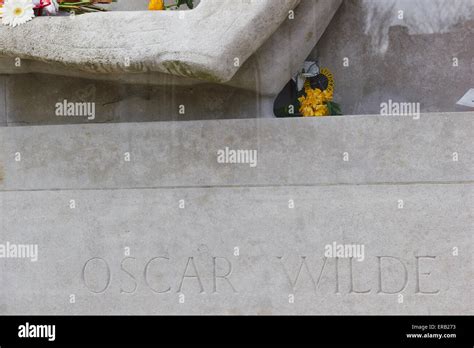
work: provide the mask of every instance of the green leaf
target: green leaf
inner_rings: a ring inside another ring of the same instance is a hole
[[[326,104],[328,108],[329,114],[329,115],[334,116],[339,116],[343,115],[339,104],[334,102],[327,102]]]
[[[187,5],[189,9],[193,9],[194,7],[194,3],[193,1],[195,0],[178,0],[176,5],[178,8],[183,5]]]

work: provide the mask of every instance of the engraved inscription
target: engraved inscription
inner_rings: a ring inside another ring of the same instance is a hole
[[[436,268],[437,256],[424,256],[416,255],[412,258],[402,258],[395,256],[383,255],[374,257],[361,262],[354,262],[353,258],[346,259],[299,256],[295,262],[295,257],[286,256],[277,256],[280,274],[284,275],[286,291],[293,294],[299,291],[306,292],[362,295],[366,294],[392,295],[407,292],[415,294],[436,295],[440,293],[438,286],[433,285],[437,280],[433,272]]]
[[[145,288],[155,294],[182,293],[217,294],[221,291],[225,293],[238,293],[232,279],[233,267],[232,263],[228,258],[221,256],[212,256],[205,262],[192,256],[182,259],[174,260],[167,256],[156,256],[145,261],[129,256],[122,259],[118,265],[118,269],[114,272],[113,264],[100,257],[94,257],[87,260],[82,267],[81,276],[83,285],[92,293],[100,294],[112,291],[111,282],[118,280],[119,294],[130,295],[136,294],[140,288]]]

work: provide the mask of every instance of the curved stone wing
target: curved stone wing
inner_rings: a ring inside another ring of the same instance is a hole
[[[95,13],[71,17],[39,17],[19,27],[13,28],[0,25],[0,56],[18,57],[35,61],[59,64],[66,68],[96,74],[157,72],[217,82],[227,82],[234,76],[242,65],[278,28],[284,21],[289,11],[297,6],[300,0],[202,0],[199,6],[191,11],[164,11]]]

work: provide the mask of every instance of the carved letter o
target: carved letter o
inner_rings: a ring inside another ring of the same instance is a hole
[[[110,284],[111,280],[111,274],[109,266],[107,262],[103,259],[98,257],[94,257],[94,258],[89,259],[84,265],[82,272],[82,279],[84,283],[85,286],[92,292],[98,294],[103,293],[106,291]],[[106,278],[106,283],[104,287],[100,290],[95,290],[88,285],[86,281],[86,271],[88,264],[95,260],[96,260],[105,264],[107,277]]]

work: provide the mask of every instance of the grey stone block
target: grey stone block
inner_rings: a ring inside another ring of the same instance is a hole
[[[0,129],[3,145],[0,149],[0,163],[4,168],[4,178],[0,185],[0,190],[25,190],[135,188],[193,186],[290,185],[316,185],[423,182],[471,182],[473,178],[474,157],[471,142],[473,135],[473,113],[453,113],[449,114],[423,114],[418,121],[410,117],[387,117],[375,116],[284,119],[203,121],[127,124],[13,127]],[[257,150],[257,165],[254,169],[247,164],[218,164],[218,151],[227,148],[237,150]],[[14,155],[21,152],[22,162],[15,162]],[[125,162],[124,153],[130,153],[130,162]]]
[[[473,314],[472,222],[473,194],[472,113],[424,115],[418,120],[404,117],[341,117],[314,119],[248,120],[67,126],[9,127],[0,128],[0,314],[427,314]],[[216,158],[218,149],[258,149],[258,164],[254,169],[247,164],[218,164]],[[18,245],[37,246],[38,254],[23,258],[5,257],[5,246],[12,250]],[[346,254],[327,255],[335,242],[337,246],[355,246],[360,262]],[[124,153],[130,152],[130,162],[125,161]],[[19,151],[22,161],[14,161]],[[350,161],[342,160],[346,151]]]
[[[472,184],[412,184],[408,185],[386,185],[231,188],[161,189],[0,192],[2,242],[34,244],[38,245],[38,260],[6,258],[0,260],[0,314],[419,314],[473,314],[472,232],[469,227],[472,221]],[[326,246],[334,243],[364,246],[364,260],[325,257]],[[289,209],[289,199],[294,199],[295,209]],[[185,200],[185,209],[179,209],[179,200]],[[399,209],[399,199],[404,200],[404,209]],[[76,208],[70,209],[70,200],[75,200]]]

